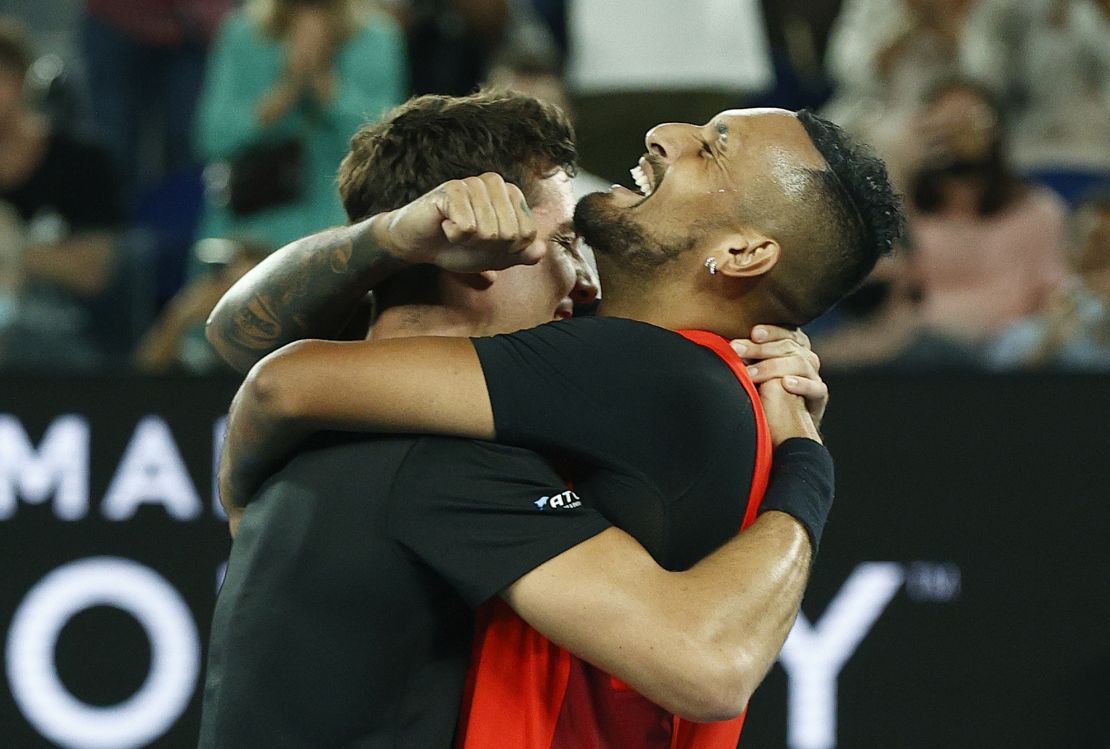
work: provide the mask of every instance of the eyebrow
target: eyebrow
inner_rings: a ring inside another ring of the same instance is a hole
[[[550,236],[553,237],[560,237],[566,235],[578,236],[574,226],[573,221],[567,221],[562,223],[555,228]]]

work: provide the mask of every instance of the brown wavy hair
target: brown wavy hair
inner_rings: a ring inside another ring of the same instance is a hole
[[[487,88],[467,97],[428,95],[413,98],[391,111],[383,120],[363,126],[351,139],[349,152],[342,162],[338,174],[339,191],[351,222],[403,206],[443,182],[494,171],[520,188],[529,198],[533,183],[560,168],[574,175],[577,156],[572,125],[561,109],[526,94]]]

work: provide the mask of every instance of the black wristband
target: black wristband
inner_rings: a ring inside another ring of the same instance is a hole
[[[801,523],[810,537],[813,556],[817,552],[822,532],[833,503],[835,482],[833,461],[830,454],[822,444],[808,438],[791,438],[780,444],[774,452],[770,482],[760,506],[760,512],[775,510],[789,514]]]

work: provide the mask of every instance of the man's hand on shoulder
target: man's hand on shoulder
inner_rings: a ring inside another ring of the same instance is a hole
[[[431,264],[452,272],[471,273],[537,263],[546,251],[542,242],[536,242],[536,224],[521,190],[495,173],[485,173],[480,176],[448,181],[403,207],[374,217],[372,234],[377,243],[400,260],[414,264]]]
[[[749,373],[756,386],[778,379],[783,389],[788,393],[802,397],[815,427],[819,428],[829,400],[829,389],[820,376],[820,358],[812,351],[809,337],[801,330],[792,330],[770,325],[759,325],[752,329],[751,338],[732,340],[732,346],[749,366]]]

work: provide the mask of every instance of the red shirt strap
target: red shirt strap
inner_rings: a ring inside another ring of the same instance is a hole
[[[748,374],[745,364],[726,339],[716,334],[702,330],[680,330],[676,332],[693,342],[711,349],[729,366],[750,398],[755,419],[757,436],[754,467],[749,496],[742,522],[741,528],[745,528],[755,521],[759,506],[769,481],[773,448],[769,429],[757,388]]]

